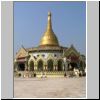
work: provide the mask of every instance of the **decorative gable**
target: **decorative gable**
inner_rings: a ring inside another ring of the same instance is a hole
[[[66,50],[64,54],[66,57],[71,56],[80,56],[79,52],[77,52],[77,51],[72,44],[71,47]]]
[[[22,58],[27,56],[28,54],[26,50],[24,50],[26,49],[22,47],[18,52],[16,55],[16,58]]]

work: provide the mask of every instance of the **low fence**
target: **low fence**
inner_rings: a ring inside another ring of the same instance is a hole
[[[64,73],[66,72],[62,71],[56,72],[58,71],[53,72],[47,71],[49,72],[41,72],[38,71],[36,72],[37,71],[33,72],[29,71],[31,72],[17,71],[19,72],[14,72],[14,77],[24,77],[25,74],[27,76],[28,75],[32,77],[36,77],[34,76],[39,77],[42,75],[43,75],[43,73],[47,76],[58,76],[56,75],[60,76],[64,76]]]
[[[46,77],[63,77],[67,76],[71,77],[75,76],[75,75],[74,71],[66,71],[68,72],[62,71],[48,71],[44,72],[34,71],[17,71],[19,72],[14,72],[14,77],[31,77],[29,78],[34,77],[42,77],[44,75]],[[78,74],[78,76],[79,76],[79,75]],[[84,76],[85,76],[85,75],[84,74]]]

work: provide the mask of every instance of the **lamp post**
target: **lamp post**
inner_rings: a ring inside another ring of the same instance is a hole
[[[64,62],[65,74],[67,74],[68,68],[68,64],[69,64],[71,60],[66,58],[65,56],[63,59]]]
[[[67,70],[67,61],[65,56],[63,59],[64,63],[64,68],[66,72]]]
[[[64,63],[65,75],[67,74],[68,68],[68,62],[65,56],[63,59]]]
[[[65,53],[63,49],[63,60],[64,64],[65,74],[67,74],[68,68],[68,64],[70,63],[71,59],[70,57],[69,59],[65,57]]]

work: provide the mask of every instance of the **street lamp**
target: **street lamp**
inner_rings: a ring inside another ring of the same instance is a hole
[[[69,64],[71,60],[65,57],[63,59],[64,62],[65,74],[67,74],[68,68],[68,64]]]
[[[63,58],[65,71],[67,71],[67,61],[65,56],[64,58]]]
[[[63,49],[63,60],[64,64],[65,74],[67,73],[68,69],[68,64],[71,62],[71,58],[67,59],[69,58],[66,58],[64,54],[65,54],[65,51]]]

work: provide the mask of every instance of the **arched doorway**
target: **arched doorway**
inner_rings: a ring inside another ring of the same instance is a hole
[[[34,71],[34,62],[32,60],[30,63],[30,69],[28,70],[33,71]]]
[[[53,60],[49,59],[51,60],[48,60],[47,65],[48,63],[48,71],[53,71]]]
[[[43,71],[43,62],[44,61],[40,60],[38,62],[38,71]]]
[[[25,71],[25,64],[23,63],[19,63],[18,66],[18,70],[21,71]]]
[[[71,65],[70,71],[71,70],[75,69],[73,68],[78,68],[78,66],[76,62],[71,62],[69,66]]]
[[[61,64],[63,64],[61,59],[60,61],[59,59],[58,64],[58,71],[62,71],[63,69],[63,65]]]
[[[85,67],[85,62],[81,61],[80,62],[80,70],[84,71]]]

